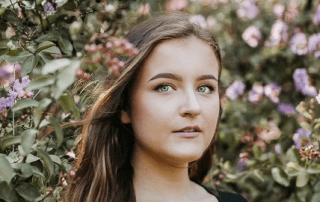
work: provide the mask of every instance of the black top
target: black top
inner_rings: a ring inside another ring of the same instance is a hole
[[[198,185],[200,185],[210,193],[215,196],[218,200],[220,202],[248,202],[243,196],[237,193],[235,193],[219,190],[215,190],[204,186],[200,184]]]

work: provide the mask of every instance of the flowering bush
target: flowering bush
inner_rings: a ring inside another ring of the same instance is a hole
[[[240,192],[251,201],[287,201],[293,202],[306,201],[317,202],[320,197],[320,156],[319,152],[320,126],[320,78],[319,74],[320,32],[320,6],[318,1],[278,0],[259,1],[255,0],[193,0],[129,1],[31,0],[27,1],[13,0],[0,1],[0,112],[0,201],[59,201],[62,192],[68,184],[68,180],[75,175],[71,162],[76,158],[75,146],[79,132],[75,126],[77,120],[81,119],[86,109],[103,89],[111,85],[125,67],[122,59],[136,54],[137,50],[122,37],[126,31],[139,22],[151,16],[154,11],[179,11],[191,14],[191,21],[211,31],[215,35],[220,46],[223,59],[223,68],[221,78],[223,112],[217,140],[217,150],[214,157],[215,164],[205,180],[205,185]]]

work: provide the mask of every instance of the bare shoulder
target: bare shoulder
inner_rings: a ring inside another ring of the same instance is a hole
[[[206,190],[206,189],[199,185],[193,182],[196,192],[195,197],[196,195],[197,201],[198,202],[218,202],[218,199],[213,195]]]

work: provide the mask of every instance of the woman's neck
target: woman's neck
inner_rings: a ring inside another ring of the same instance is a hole
[[[135,148],[133,154],[132,158],[131,163],[134,169],[133,182],[137,200],[137,202],[144,201],[187,201],[194,197],[195,183],[191,182],[189,178],[188,171],[188,163],[178,163],[168,162],[164,160],[149,153],[145,152],[140,148]]]

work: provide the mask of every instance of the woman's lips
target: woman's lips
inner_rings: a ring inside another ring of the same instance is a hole
[[[194,138],[200,135],[200,132],[175,132],[173,133],[180,137],[185,138]]]

